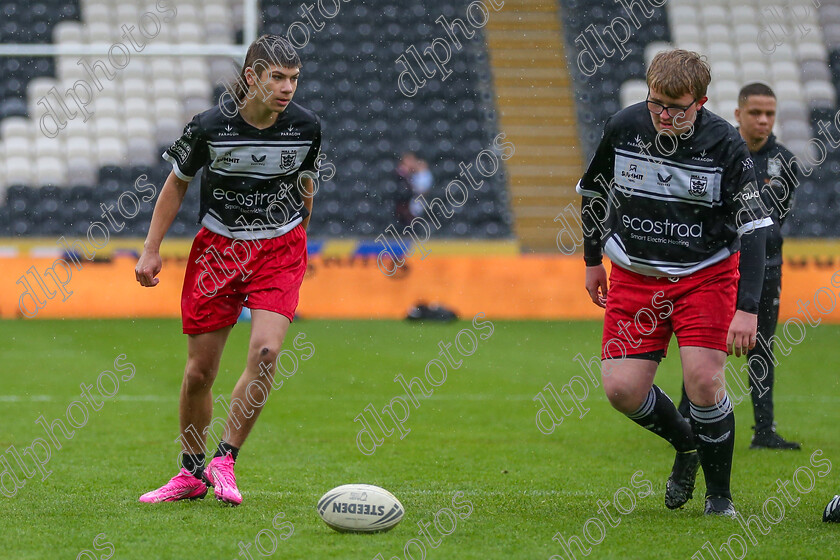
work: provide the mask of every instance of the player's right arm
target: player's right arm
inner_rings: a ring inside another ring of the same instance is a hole
[[[143,287],[155,287],[159,282],[157,275],[163,267],[159,252],[163,238],[174,220],[185,196],[189,182],[178,177],[173,170],[167,178],[156,203],[142,254],[135,268],[136,279]]]
[[[602,139],[585,173],[576,187],[576,191],[582,195],[581,212],[581,220],[583,237],[584,259],[586,266],[585,288],[593,303],[604,309],[608,290],[607,276],[602,261],[602,240],[607,234],[605,223],[607,215],[608,186],[612,184],[614,168],[614,155],[610,131],[610,118],[605,125]]]
[[[162,241],[173,221],[183,201],[189,183],[202,167],[208,163],[208,151],[206,138],[201,125],[201,115],[196,115],[186,126],[182,135],[163,153],[163,158],[172,164],[173,168],[166,180],[156,203],[142,254],[135,268],[136,279],[143,287],[155,287],[159,282],[157,276],[162,266],[159,250]]]

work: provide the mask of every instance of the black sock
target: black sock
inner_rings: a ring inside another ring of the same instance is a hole
[[[223,441],[221,441],[215,454],[214,457],[223,457],[229,453],[231,454],[234,461],[236,461],[238,456],[239,448],[233,446]]]
[[[195,478],[201,479],[204,471],[205,454],[189,454],[183,453],[181,460],[183,468],[192,474]]]
[[[679,452],[693,451],[696,447],[690,427],[678,412],[670,398],[657,386],[653,385],[647,397],[639,409],[627,415],[632,420],[641,426],[666,440]]]
[[[686,392],[684,383],[683,382],[681,391],[682,393],[680,402],[677,408],[679,412],[684,418],[686,421],[690,421],[690,402]]]
[[[719,496],[731,499],[730,484],[730,479],[734,446],[735,422],[734,412],[727,395],[716,404],[708,407],[700,407],[691,402],[691,423],[697,447],[707,486],[706,496]]]

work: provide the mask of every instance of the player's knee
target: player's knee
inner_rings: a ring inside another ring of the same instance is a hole
[[[644,396],[640,397],[634,389],[626,384],[608,376],[602,378],[606,395],[611,405],[617,410],[625,414],[633,412],[639,408],[644,400]]]
[[[257,344],[252,349],[252,354],[256,364],[262,363],[266,366],[272,365],[275,363],[280,352],[280,346],[272,344]]]
[[[719,379],[709,376],[702,376],[686,382],[686,390],[689,396],[689,400],[697,406],[704,407],[713,406],[721,397],[723,387]]]
[[[211,365],[204,363],[200,360],[190,360],[185,370],[184,383],[186,390],[191,393],[207,391],[211,389],[215,376],[215,372]]]

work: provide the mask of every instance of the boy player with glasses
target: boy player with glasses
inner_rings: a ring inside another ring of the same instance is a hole
[[[671,443],[677,454],[666,486],[665,505],[671,509],[681,508],[692,496],[698,467],[702,465],[706,482],[705,514],[735,516],[730,487],[735,422],[733,411],[725,390],[723,368],[728,353],[740,356],[755,346],[757,314],[764,269],[765,227],[771,223],[756,200],[755,176],[748,148],[734,126],[703,108],[711,77],[708,65],[697,53],[674,49],[657,54],[647,71],[648,99],[617,112],[606,122],[602,139],[576,191],[581,194],[587,293],[595,304],[606,309],[602,345],[602,381],[610,403],[636,423]],[[686,390],[690,401],[690,424],[685,421],[667,395],[653,383],[659,362],[665,356],[672,333],[677,337]],[[602,251],[613,261],[609,281],[602,262]]]

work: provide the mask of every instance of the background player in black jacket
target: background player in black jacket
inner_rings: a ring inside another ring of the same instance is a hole
[[[585,240],[586,288],[593,303],[606,308],[602,349],[602,382],[612,406],[646,429],[668,441],[677,451],[664,502],[669,509],[681,508],[692,496],[699,462],[704,471],[706,483],[705,513],[734,516],[730,485],[735,423],[732,407],[725,390],[723,370],[727,352],[740,356],[755,346],[758,304],[764,265],[764,227],[771,223],[759,207],[752,161],[746,145],[733,126],[702,107],[711,77],[708,64],[696,53],[678,49],[657,54],[647,70],[648,95],[646,101],[626,108],[610,118],[595,154],[576,190],[583,195],[582,214]],[[690,428],[666,394],[653,383],[659,361],[664,357],[672,333],[677,335],[684,379],[690,400]],[[609,288],[601,256],[602,250],[612,261]]]
[[[801,448],[799,443],[785,440],[775,430],[773,395],[774,371],[773,341],[778,319],[781,288],[782,244],[783,240],[781,229],[792,206],[794,190],[798,182],[796,178],[798,171],[793,154],[777,141],[772,131],[776,113],[776,95],[770,87],[761,83],[752,83],[743,87],[739,94],[739,104],[735,112],[740,134],[747,144],[754,162],[757,181],[763,205],[770,211],[773,224],[765,229],[767,238],[765,272],[758,314],[757,345],[748,354],[750,392],[752,400],[755,420],[754,433],[750,447],[754,449],[763,448],[797,450]],[[678,410],[687,417],[689,410],[688,401],[683,387],[683,397]]]

